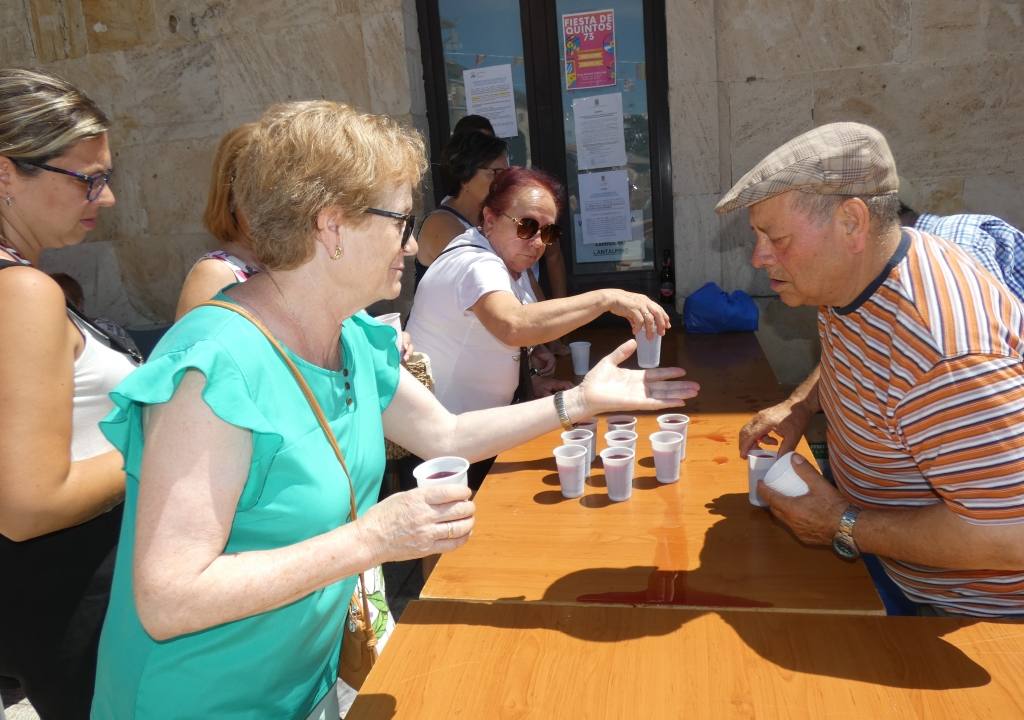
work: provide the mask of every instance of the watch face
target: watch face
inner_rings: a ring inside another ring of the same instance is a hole
[[[859,552],[854,548],[844,539],[838,536],[833,538],[832,545],[835,552],[841,557],[848,560],[856,559],[859,555]]]

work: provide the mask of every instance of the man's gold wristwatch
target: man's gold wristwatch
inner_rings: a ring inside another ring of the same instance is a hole
[[[861,509],[851,504],[843,513],[840,518],[838,529],[832,540],[833,550],[841,557],[848,560],[852,560],[860,557],[860,552],[853,538],[853,532],[855,524]]]

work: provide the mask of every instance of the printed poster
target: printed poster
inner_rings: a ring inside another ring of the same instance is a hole
[[[578,169],[583,170],[623,166],[627,164],[624,131],[624,125],[621,92],[580,98],[574,98],[572,102],[576,143],[578,158]]]
[[[615,32],[614,10],[581,12],[562,15],[565,78],[567,91],[616,85],[617,80],[616,65]]]
[[[462,71],[466,96],[467,114],[475,114],[485,116],[492,124],[498,138],[518,137],[514,91],[510,63],[480,68],[475,68]]]

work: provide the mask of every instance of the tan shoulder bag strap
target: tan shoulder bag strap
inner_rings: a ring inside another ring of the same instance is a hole
[[[352,520],[356,520],[357,514],[354,486],[341,450],[319,403],[299,370],[284,349],[263,323],[249,311],[238,305],[217,300],[210,300],[199,305],[223,308],[239,314],[253,324],[266,337],[290,371],[308,403],[342,468],[350,489],[350,511]],[[359,572],[358,578],[361,589],[362,611],[366,624],[370,623],[366,586],[363,573]],[[368,643],[371,647],[376,644],[376,636],[371,631]]]

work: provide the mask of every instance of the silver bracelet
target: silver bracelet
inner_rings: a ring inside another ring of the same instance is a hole
[[[554,404],[560,422],[563,428],[568,431],[573,429],[573,424],[569,417],[565,407],[564,395],[563,391],[557,391],[554,395]]]

